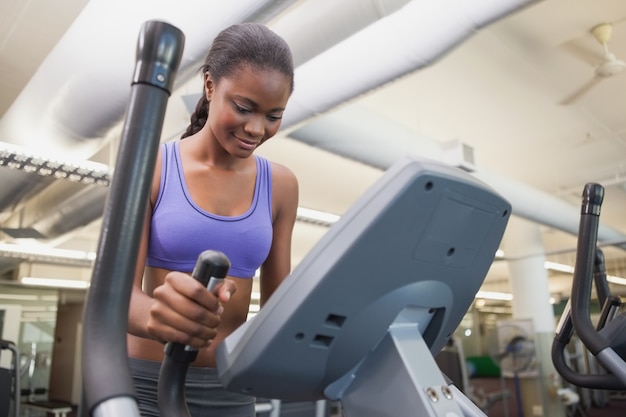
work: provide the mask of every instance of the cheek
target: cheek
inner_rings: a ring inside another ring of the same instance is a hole
[[[239,124],[240,120],[234,111],[230,111],[222,106],[216,106],[215,109],[211,113],[210,118],[212,121],[213,126],[218,125],[221,129],[225,128],[227,129],[235,126]]]
[[[280,129],[281,123],[277,123],[275,124],[274,123],[266,125],[266,137],[269,138],[273,137],[278,131]]]
[[[237,117],[234,113],[235,112],[222,112],[218,117],[222,125],[226,127],[232,127],[236,126],[241,123],[240,122],[240,118]]]

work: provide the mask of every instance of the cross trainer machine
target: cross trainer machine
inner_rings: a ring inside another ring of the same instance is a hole
[[[401,416],[473,416],[485,414],[441,374],[434,358],[451,336],[471,304],[493,260],[510,214],[508,203],[464,172],[436,162],[407,158],[393,165],[329,230],[270,298],[257,315],[234,332],[217,348],[217,365],[220,378],[227,389],[258,396],[288,400],[314,400],[327,398],[340,401],[346,417]]]
[[[571,296],[557,326],[552,348],[552,360],[555,368],[563,378],[572,384],[583,388],[613,390],[626,390],[626,314],[619,312],[621,304],[620,298],[611,294],[607,281],[603,251],[597,247],[597,239],[600,213],[604,195],[604,189],[600,184],[590,183],[585,185],[582,195],[582,200],[577,249]],[[577,372],[570,367],[565,359],[565,349],[575,333],[582,343],[598,361],[607,372],[593,374]],[[598,321],[594,327],[590,315],[591,290],[594,283],[602,310]]]
[[[428,416],[485,416],[481,411],[439,371],[433,355],[441,350],[469,308],[492,263],[512,209],[509,203],[482,183],[461,170],[440,163],[408,157],[393,165],[371,189],[331,228],[266,303],[260,313],[227,338],[218,350],[218,373],[227,389],[270,398],[302,400],[330,398],[339,400],[347,417],[423,415]],[[103,226],[85,311],[83,346],[83,371],[86,412],[94,416],[139,416],[128,366],[125,335],[131,282],[150,185],[166,101],[182,51],[183,33],[162,22],[148,22],[142,29],[132,93],[112,184],[103,215]]]

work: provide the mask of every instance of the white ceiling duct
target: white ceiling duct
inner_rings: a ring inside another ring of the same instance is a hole
[[[376,21],[396,11],[411,0],[343,0],[339,2],[335,0],[315,0],[301,2],[298,6],[284,15],[269,23],[271,29],[285,39],[291,48],[295,66],[299,67],[307,61]],[[195,84],[192,89],[193,93],[182,97],[189,112],[193,112],[202,91],[196,91]],[[300,88],[299,84],[296,89]]]
[[[33,174],[21,171],[17,171],[7,167],[0,167],[0,178],[2,178],[2,187],[0,193],[0,212],[5,212],[6,217],[13,211],[17,209],[20,202],[31,197],[55,181],[51,178],[43,178]],[[5,220],[4,215],[2,220]]]
[[[393,14],[381,19],[307,62],[297,69],[295,82],[297,87],[290,101],[283,120],[283,127],[292,126],[347,101],[431,64],[486,25],[536,1],[532,0],[482,0],[478,1],[454,0],[413,0]]]
[[[420,135],[414,132],[363,108],[352,106],[320,117],[288,134],[291,138],[308,144],[384,170],[406,155],[413,155],[441,161],[446,159],[446,149],[438,142]],[[475,168],[473,175],[491,187],[511,203],[515,215],[577,236],[580,217],[580,206],[576,207],[558,198],[527,185],[480,168]],[[626,235],[609,227],[600,225],[598,232],[598,239],[603,242],[626,242]],[[352,138],[358,138],[356,145]]]
[[[280,18],[271,23],[272,30],[282,36],[290,45],[296,66],[300,65],[374,22],[394,12],[409,2],[409,0],[315,0],[302,3],[284,18]]]

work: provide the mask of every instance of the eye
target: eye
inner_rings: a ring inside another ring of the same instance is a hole
[[[281,120],[282,118],[282,116],[270,115],[268,115],[267,118],[270,122],[276,122]]]
[[[251,111],[250,109],[244,106],[242,106],[236,103],[233,103],[235,108],[239,113],[246,114],[250,113]]]

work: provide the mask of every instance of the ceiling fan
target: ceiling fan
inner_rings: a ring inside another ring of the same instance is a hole
[[[611,39],[613,27],[612,23],[603,23],[593,27],[590,32],[598,43],[603,47],[604,52],[602,61],[597,64],[592,78],[586,83],[563,100],[561,101],[560,105],[568,105],[574,102],[584,95],[602,81],[613,76],[623,72],[626,68],[626,62],[616,58],[614,54],[609,51],[608,44]]]

